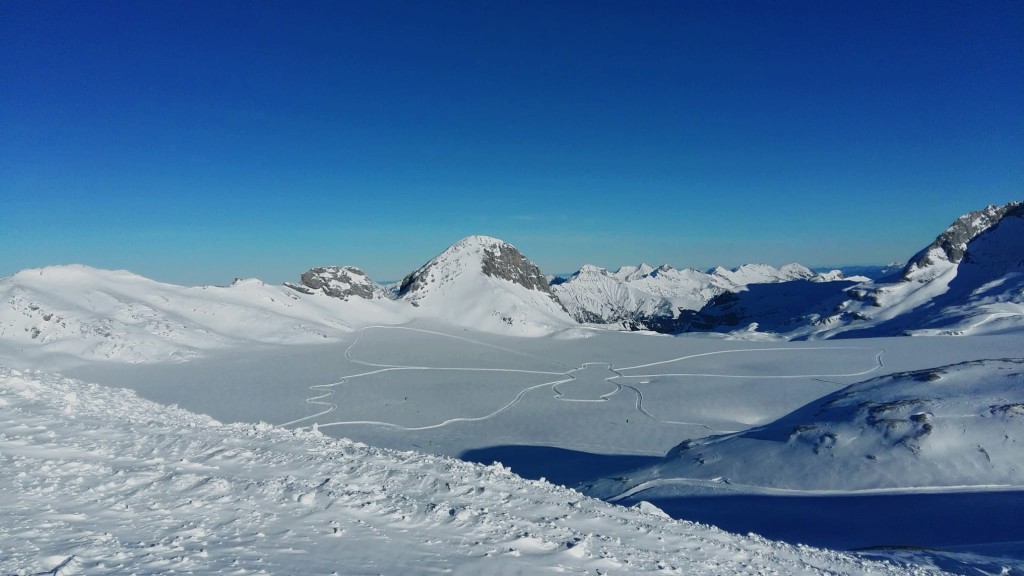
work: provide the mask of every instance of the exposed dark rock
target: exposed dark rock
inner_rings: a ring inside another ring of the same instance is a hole
[[[383,288],[372,282],[366,274],[359,269],[351,266],[337,267],[315,267],[302,274],[300,285],[285,283],[289,287],[302,293],[311,294],[319,291],[329,296],[345,300],[353,296],[365,299],[372,299],[383,296]]]
[[[963,259],[967,251],[967,246],[970,241],[997,225],[1003,219],[1007,217],[1024,217],[1024,202],[1012,202],[1003,206],[989,206],[982,210],[971,212],[960,217],[941,234],[927,247],[911,258],[903,272],[903,280],[908,281],[912,272],[926,267],[934,263],[932,256],[934,249],[939,248],[950,263],[957,264]]]

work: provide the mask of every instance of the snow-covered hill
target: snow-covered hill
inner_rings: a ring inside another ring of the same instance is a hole
[[[837,313],[806,330],[821,337],[914,334],[966,334],[997,333],[1024,329],[1024,203],[1016,202],[999,207],[993,206],[961,216],[930,245],[910,260],[898,281],[874,286],[869,285],[847,291],[851,298],[837,306]]]
[[[547,280],[540,270],[512,245],[488,236],[470,236],[458,242],[406,277],[398,288],[397,297],[418,307],[422,315],[440,319],[451,324],[480,330],[529,335],[538,335],[573,326],[575,322],[552,292]]]
[[[290,431],[263,424],[222,425],[206,417],[142,400],[129,391],[87,384],[37,372],[21,373],[0,367],[0,568],[3,574],[162,574],[166,573],[357,574],[642,574],[937,574],[933,569],[868,561],[852,555],[730,534],[705,525],[668,520],[648,506],[639,510],[616,507],[548,483],[521,479],[500,465],[482,466],[442,457],[378,449],[308,431]]]
[[[58,357],[127,362],[178,361],[198,356],[205,350],[253,344],[290,344],[328,342],[369,323],[399,323],[406,317],[397,302],[371,301],[356,298],[347,302],[321,294],[305,295],[283,286],[271,286],[257,280],[238,280],[229,287],[185,287],[156,282],[126,271],[101,270],[79,265],[24,270],[0,281],[0,341],[28,357],[45,354]]]
[[[689,440],[672,449],[662,462],[618,477],[595,481],[587,493],[607,499],[637,498],[656,499],[716,490],[773,494],[871,491],[1024,489],[1024,359],[976,361],[932,369],[893,374],[858,383],[828,395],[772,423],[740,433]]]

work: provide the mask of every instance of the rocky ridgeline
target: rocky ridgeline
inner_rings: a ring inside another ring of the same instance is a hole
[[[903,281],[916,280],[917,272],[934,265],[943,260],[954,265],[961,262],[968,250],[968,245],[976,238],[998,225],[1004,218],[1011,217],[1024,218],[1024,202],[1012,202],[1003,206],[991,205],[982,210],[971,212],[960,217],[954,222],[927,247],[914,256],[908,263],[903,272]]]

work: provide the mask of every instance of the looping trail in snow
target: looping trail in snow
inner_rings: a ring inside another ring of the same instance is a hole
[[[731,433],[737,431],[716,429],[702,423],[659,419],[644,408],[644,393],[638,386],[612,381],[631,378],[672,377],[682,376],[743,379],[818,379],[828,377],[855,377],[875,372],[884,366],[882,359],[886,349],[862,347],[780,347],[717,351],[688,355],[662,361],[621,368],[607,362],[588,362],[577,368],[549,358],[442,332],[399,326],[369,326],[360,329],[354,341],[346,348],[344,355],[350,362],[377,369],[344,377],[335,382],[309,386],[317,394],[306,399],[306,403],[324,408],[319,412],[280,425],[286,427],[313,420],[318,428],[351,425],[372,425],[407,431],[420,431],[440,428],[454,423],[481,421],[491,419],[513,408],[531,391],[547,387],[553,391],[553,399],[568,402],[605,402],[624,389],[630,389],[636,397],[635,410],[650,420],[663,424],[699,426],[713,433]],[[335,389],[356,379],[378,374],[399,371],[433,371],[534,374],[557,376],[557,379],[525,387],[503,406],[485,415],[449,418],[438,423],[422,426],[408,426],[377,420],[348,420],[322,423],[314,420],[337,410],[338,405],[327,399],[334,394]],[[569,370],[562,372],[501,368],[414,366],[377,363],[355,358],[352,353],[367,330],[401,330],[448,338],[562,366]],[[866,370],[850,373],[782,375],[765,375],[702,373],[663,373],[624,375],[623,372],[716,355],[749,353],[753,352],[824,351],[830,350],[875,350],[875,366]],[[567,397],[559,385],[577,382],[576,374],[590,366],[604,365],[614,375],[604,379],[613,385],[614,389],[593,399]]]

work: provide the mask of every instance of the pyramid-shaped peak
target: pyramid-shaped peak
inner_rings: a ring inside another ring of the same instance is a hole
[[[455,282],[460,278],[479,275],[508,281],[526,288],[542,292],[554,299],[547,280],[536,265],[511,244],[493,237],[481,235],[473,235],[460,240],[403,280],[398,293],[400,297],[414,300],[423,297],[434,288]]]

